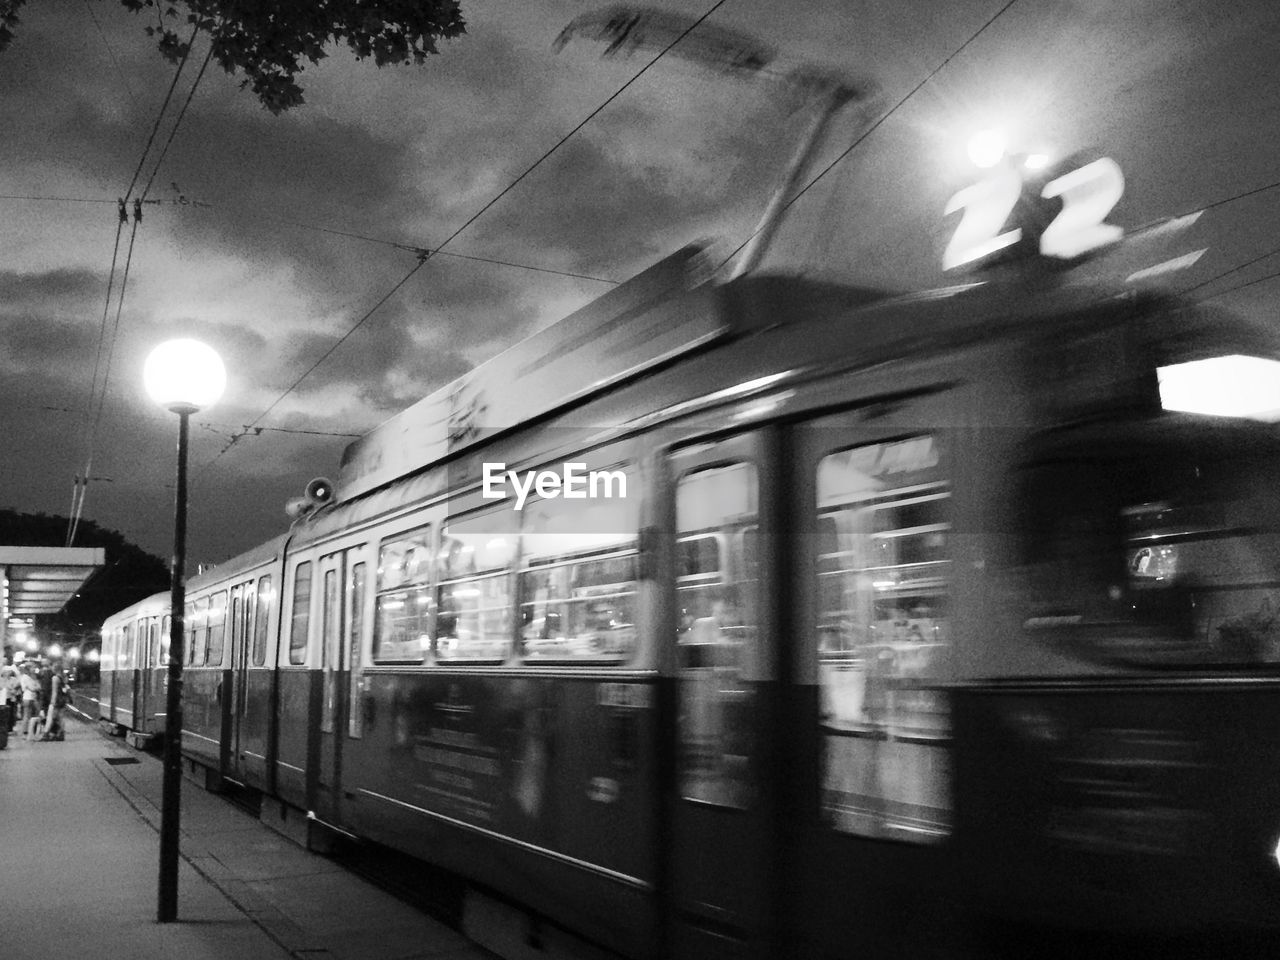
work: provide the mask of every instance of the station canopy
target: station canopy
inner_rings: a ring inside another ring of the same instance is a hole
[[[58,613],[97,569],[105,564],[105,549],[97,547],[0,546],[0,567],[4,580],[0,598],[0,623],[7,622],[9,617],[24,618],[40,614]]]

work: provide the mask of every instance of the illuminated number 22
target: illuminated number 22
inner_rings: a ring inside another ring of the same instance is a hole
[[[1065,259],[1073,258],[1117,240],[1124,234],[1122,228],[1103,222],[1123,194],[1124,178],[1119,165],[1109,158],[1102,158],[1049,181],[1040,192],[1043,199],[1062,198],[1063,208],[1041,234],[1039,246],[1042,255]],[[964,209],[961,220],[944,253],[943,269],[951,269],[987,256],[1020,240],[1022,235],[1020,227],[1000,233],[1021,196],[1022,182],[1020,175],[1012,169],[1005,169],[956,193],[947,204],[945,214]]]

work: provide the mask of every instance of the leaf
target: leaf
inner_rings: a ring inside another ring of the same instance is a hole
[[[328,46],[342,43],[359,59],[372,58],[377,66],[414,63],[420,65],[438,51],[437,41],[462,36],[466,27],[459,0],[275,0],[271,3],[249,0],[118,0],[125,9],[138,13],[153,7],[163,17],[178,18],[185,9],[185,23],[210,37],[214,58],[225,72],[242,76],[241,88],[249,88],[265,108],[277,114],[306,102],[297,79],[305,63],[317,63],[329,54]],[[188,40],[156,25],[146,25],[144,34],[156,39],[157,50],[165,60],[175,63],[188,53]],[[6,16],[0,29],[0,51],[11,41],[16,16],[10,24]],[[8,0],[9,13],[26,0]]]

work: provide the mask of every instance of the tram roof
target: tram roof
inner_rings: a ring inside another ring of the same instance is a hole
[[[741,377],[804,354],[871,362],[918,350],[955,346],[1020,328],[1057,334],[1071,316],[1081,323],[1100,322],[1145,302],[1176,302],[1148,292],[1102,292],[1095,286],[1056,285],[1053,278],[966,284],[906,295],[787,274],[752,274],[721,284],[697,281],[704,251],[692,245],[665,259],[575,313],[537,333],[379,425],[344,451],[334,501],[352,501],[391,483],[446,462],[517,429],[579,407],[666,368],[712,370],[720,357],[735,368],[728,375]],[[724,379],[714,372],[705,379],[652,376],[655,393],[677,395]],[[729,345],[757,336],[755,345],[736,352]],[[789,335],[803,326],[810,329],[803,338]]]
[[[686,277],[696,262],[697,248],[688,248],[641,275],[640,297],[632,291],[598,301],[571,317],[570,327],[534,335],[532,349],[517,344],[484,376],[508,375],[519,366],[539,370],[535,359],[548,351],[571,355],[574,342],[598,357],[601,348],[588,336],[594,324],[605,323],[611,343],[632,326],[653,330],[648,311],[657,311],[659,323],[691,321],[663,342],[684,344],[649,363],[634,363],[573,392],[573,384],[563,384],[558,403],[526,405],[527,416],[511,424],[436,443],[433,459],[398,461],[397,469],[374,482],[341,487],[335,501],[294,526],[293,542],[303,544],[443,493],[450,484],[449,472],[431,469],[493,443],[495,450],[526,453],[517,428],[539,421],[566,427],[612,424],[621,436],[711,393],[781,370],[809,369],[830,372],[841,366],[860,367],[907,355],[957,348],[1009,333],[1050,344],[1061,343],[1066,331],[1114,324],[1119,317],[1150,316],[1156,322],[1135,324],[1142,340],[1165,351],[1183,353],[1228,335],[1237,346],[1255,338],[1260,351],[1277,352],[1275,335],[1240,322],[1234,315],[1156,293],[1005,283],[973,284],[900,295],[818,279],[779,274],[754,274],[722,284],[687,284]],[[348,448],[344,463],[390,450],[413,429],[433,426],[424,416],[475,382],[465,378],[419,402]],[[287,537],[282,535],[190,581],[193,586],[219,581],[277,556]],[[522,399],[518,383],[496,379],[510,402]]]
[[[225,562],[209,568],[197,575],[186,580],[188,590],[194,590],[211,583],[219,582],[243,573],[270,562],[278,556],[288,538],[289,534],[282,534],[229,559]]]

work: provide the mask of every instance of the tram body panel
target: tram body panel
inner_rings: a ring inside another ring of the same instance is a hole
[[[302,810],[310,810],[312,788],[308,779],[313,769],[318,740],[314,718],[318,716],[321,692],[321,676],[319,671],[302,666],[282,666],[277,669],[277,699],[279,719],[274,759],[275,792],[281,799]]]
[[[139,730],[145,734],[153,736],[164,734],[165,726],[165,717],[167,710],[166,696],[167,692],[167,676],[165,668],[154,666],[141,675],[141,682],[146,685],[145,699],[148,707]]]
[[[267,668],[251,668],[245,677],[244,712],[240,723],[238,738],[228,744],[228,749],[236,755],[229,761],[230,775],[259,790],[266,791],[270,789],[269,772],[269,759],[272,747],[271,738],[273,729],[274,671]]]
[[[183,711],[182,750],[185,755],[213,771],[220,772],[222,768],[222,741],[223,719],[222,696],[223,675],[221,670],[209,667],[199,668],[188,667],[183,670]]]
[[[963,744],[958,753],[958,855],[966,875],[971,910],[983,917],[1011,916],[1059,928],[1197,938],[1250,930],[1255,947],[1280,945],[1280,925],[1274,908],[1280,900],[1280,874],[1276,860],[1280,821],[1274,807],[1275,770],[1280,768],[1280,731],[1275,722],[1276,680],[1242,683],[1222,691],[1211,682],[1174,684],[1156,679],[1099,690],[1080,685],[1055,684],[1033,690],[1015,687],[962,690],[956,694],[957,727]]]
[[[440,664],[430,671],[366,671],[362,736],[344,745],[345,828],[399,849],[407,849],[522,900],[532,898],[551,917],[622,947],[653,922],[655,808],[656,726],[652,680],[626,675],[565,676],[525,674],[494,668],[495,676],[485,676],[480,666],[459,674]],[[602,911],[597,901],[601,895],[612,907]]]

